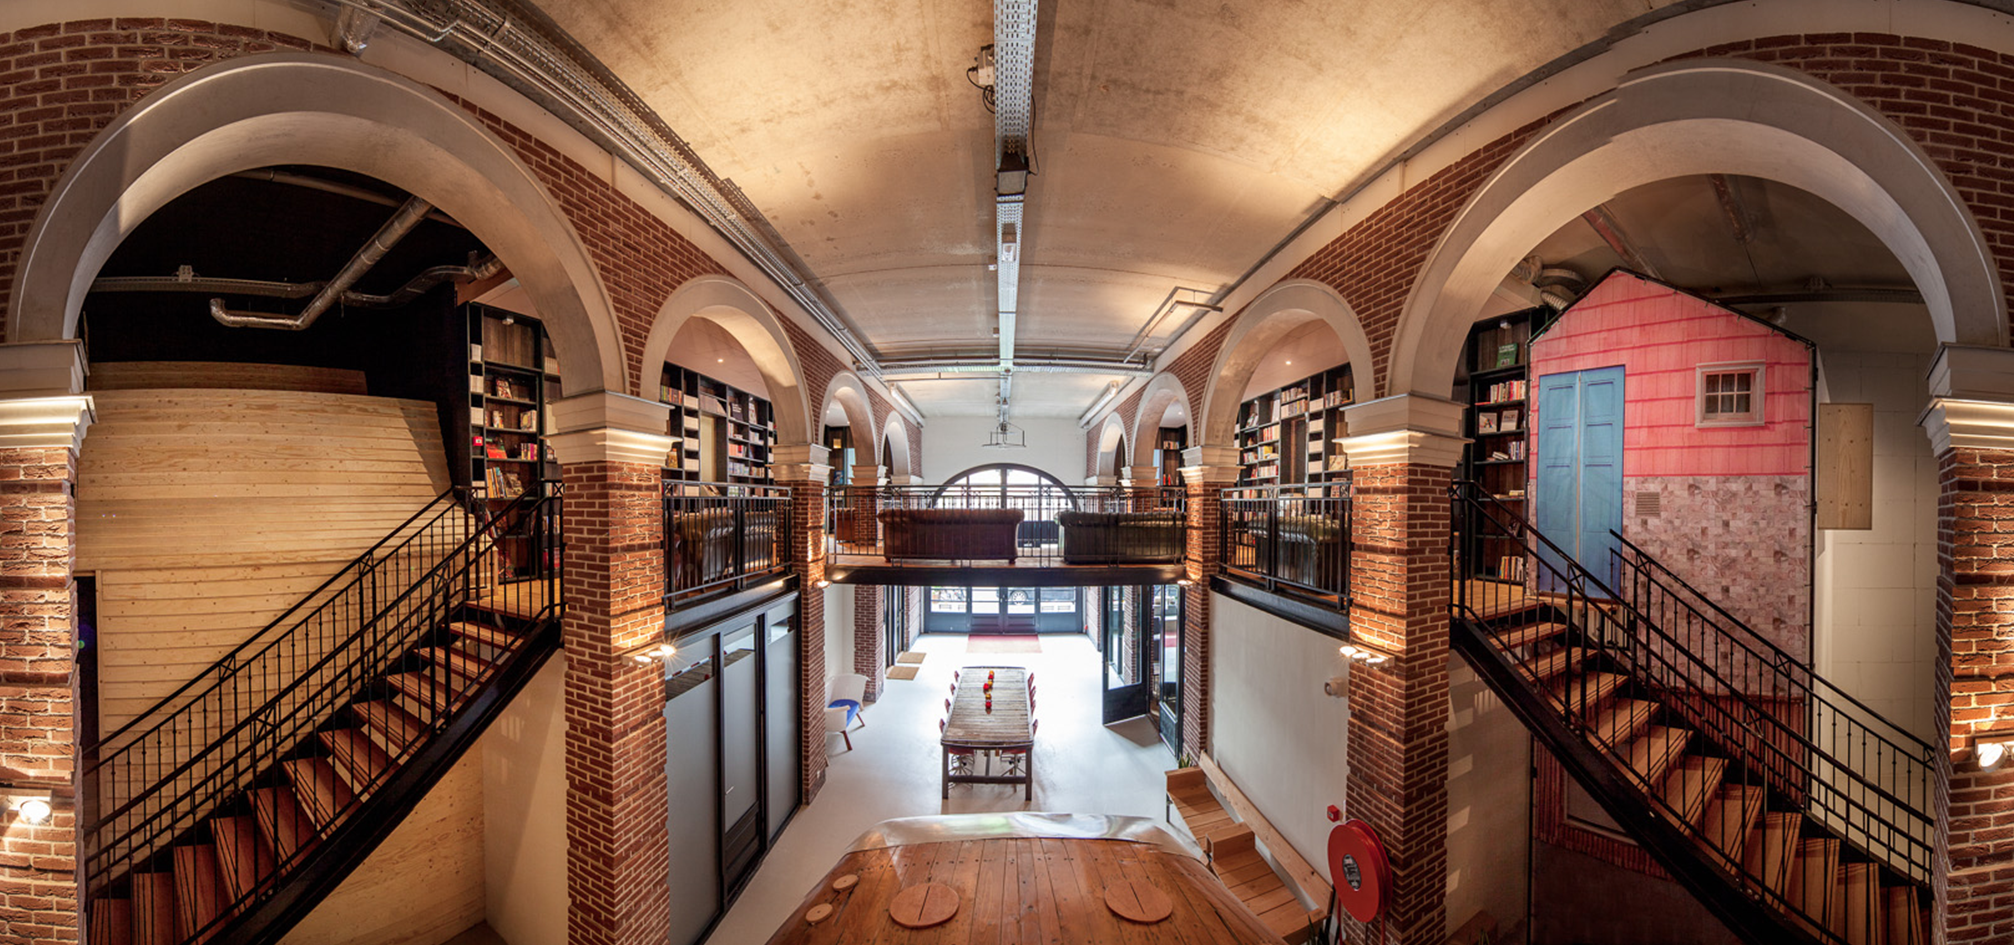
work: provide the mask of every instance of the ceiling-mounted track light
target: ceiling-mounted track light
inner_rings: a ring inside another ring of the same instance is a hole
[[[982,447],[992,449],[1022,449],[1027,447],[1025,430],[1014,424],[1003,420],[988,436]]]

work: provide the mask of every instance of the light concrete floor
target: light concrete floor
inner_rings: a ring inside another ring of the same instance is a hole
[[[865,725],[851,732],[853,751],[847,751],[837,735],[828,737],[832,757],[825,786],[811,805],[800,809],[745,890],[709,938],[708,945],[759,945],[768,939],[861,833],[884,819],[944,813],[1035,811],[1163,816],[1164,773],[1175,761],[1147,719],[1134,719],[1108,727],[1101,724],[1102,684],[1099,658],[1089,637],[1079,634],[1042,636],[1040,654],[966,653],[966,637],[934,634],[923,637],[916,648],[929,654],[916,680],[890,680],[882,697],[864,712]],[[1020,785],[955,785],[948,800],[940,800],[938,722],[943,716],[953,670],[968,665],[1021,665],[1036,673],[1035,798],[1024,802]]]

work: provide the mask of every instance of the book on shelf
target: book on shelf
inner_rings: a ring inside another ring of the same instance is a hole
[[[1525,459],[1525,442],[1522,440],[1515,440],[1510,443],[1510,447],[1511,459],[1521,461]]]
[[[469,346],[469,360],[472,362],[479,362],[483,360],[483,346],[479,343],[471,343]]]
[[[535,431],[537,424],[537,413],[532,410],[526,410],[520,412],[520,418],[519,429],[522,431],[531,432]]]
[[[475,394],[484,394],[483,379],[481,375],[472,373],[469,377],[469,392]]]
[[[1496,413],[1491,411],[1478,411],[1476,417],[1478,434],[1486,434],[1498,432],[1498,417]]]
[[[1523,380],[1510,380],[1493,383],[1487,389],[1487,397],[1484,403],[1499,403],[1526,399],[1527,381]]]
[[[1500,432],[1516,432],[1519,428],[1520,410],[1515,408],[1502,410],[1500,417]]]
[[[1495,368],[1505,368],[1515,366],[1518,362],[1519,345],[1516,341],[1498,345]]]
[[[1507,461],[1513,458],[1507,451],[1500,449],[1490,451],[1488,458],[1489,461]]]
[[[484,410],[481,406],[470,406],[470,425],[477,427],[484,426]]]
[[[1522,555],[1506,555],[1499,558],[1498,575],[1503,579],[1511,581],[1524,581],[1525,562]]]
[[[507,458],[504,448],[500,445],[492,443],[485,447],[485,456],[492,459],[502,459]]]

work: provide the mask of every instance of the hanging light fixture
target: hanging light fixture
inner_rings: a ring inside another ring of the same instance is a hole
[[[1002,420],[995,429],[988,434],[986,441],[982,444],[983,448],[996,449],[1022,449],[1027,447],[1025,430],[1010,422]]]

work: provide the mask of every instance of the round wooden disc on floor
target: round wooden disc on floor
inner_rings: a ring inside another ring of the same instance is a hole
[[[889,907],[891,918],[898,924],[908,928],[926,928],[943,923],[955,915],[959,907],[959,894],[946,884],[932,882],[913,886],[902,890],[895,895]]]
[[[846,874],[835,879],[831,884],[831,888],[836,891],[843,891],[852,887],[857,884],[859,878],[857,874]]]
[[[829,917],[834,910],[830,904],[821,903],[810,908],[805,915],[805,921],[810,924],[815,924]]]
[[[1104,896],[1108,908],[1117,915],[1135,922],[1152,924],[1166,919],[1172,914],[1172,901],[1166,894],[1150,883],[1140,880],[1123,880],[1107,886]]]

